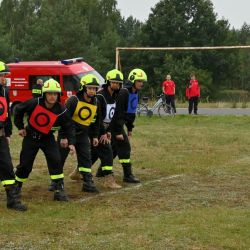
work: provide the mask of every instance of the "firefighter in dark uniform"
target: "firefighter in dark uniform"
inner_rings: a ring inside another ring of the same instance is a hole
[[[10,137],[12,133],[12,126],[10,114],[9,109],[9,97],[5,85],[6,85],[6,81],[5,77],[10,73],[8,68],[6,64],[0,61],[0,179],[5,189],[7,197],[7,208],[12,209],[19,211],[24,211],[28,208],[20,202],[20,197],[17,191],[17,186],[15,182],[15,177],[9,147]]]
[[[129,74],[127,85],[119,91],[119,94],[117,99],[115,113],[111,123],[112,144],[114,157],[118,154],[119,161],[122,165],[124,174],[123,181],[129,183],[139,183],[140,181],[133,175],[132,171],[131,158],[130,160],[131,148],[129,139],[132,135],[133,123],[134,123],[138,102],[138,91],[142,88],[145,81],[147,81],[147,77],[144,71],[140,69],[133,69]],[[127,133],[125,132],[124,125],[127,127]]]
[[[36,85],[35,83],[32,87],[32,97],[34,98],[41,97],[42,95],[43,80],[42,79],[38,79],[36,83]]]
[[[82,176],[83,182],[82,191],[89,192],[99,192],[96,187],[93,181],[93,177],[91,171],[91,153],[90,151],[91,147],[91,143],[94,147],[98,146],[99,121],[100,117],[98,106],[98,102],[96,96],[97,89],[99,88],[99,79],[95,75],[91,74],[87,74],[81,78],[80,82],[81,86],[78,92],[67,100],[66,106],[72,118],[75,129],[76,137],[76,143],[75,145],[78,164],[77,168],[73,172],[70,176],[73,180],[72,175],[78,175],[78,170]],[[68,149],[60,148],[61,157],[63,166],[65,162],[68,155]],[[91,129],[92,139],[90,142],[89,134]]]
[[[102,85],[102,89],[97,93],[97,97],[101,108],[102,120],[100,128],[99,143],[98,147],[92,147],[91,153],[92,155],[92,163],[93,165],[100,157],[101,163],[96,175],[98,177],[104,177],[104,187],[113,188],[120,188],[123,186],[118,185],[115,180],[113,173],[113,155],[112,148],[110,143],[111,137],[110,124],[112,120],[115,111],[116,103],[116,99],[117,97],[124,78],[122,73],[119,70],[115,69],[108,72],[106,76],[106,84]]]
[[[20,155],[20,161],[16,171],[16,180],[19,186],[19,192],[21,193],[22,184],[28,179],[30,173],[31,173],[34,161],[39,149],[41,149],[45,155],[51,180],[54,184],[55,187],[54,192],[54,200],[59,201],[68,201],[68,198],[64,191],[64,176],[61,162],[59,149],[54,136],[54,132],[60,130],[63,134],[61,143],[73,153],[75,152],[74,144],[75,138],[71,119],[65,107],[59,103],[61,91],[61,88],[59,83],[53,79],[50,79],[45,82],[42,90],[43,96],[39,98],[34,98],[20,104],[16,108],[14,116],[14,122],[19,131],[19,135],[23,137],[22,148]],[[28,124],[26,128],[24,126],[24,115],[28,114]]]

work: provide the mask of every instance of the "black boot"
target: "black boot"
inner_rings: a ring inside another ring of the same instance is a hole
[[[22,185],[24,184],[22,182],[16,181],[16,192],[18,196],[19,199],[21,199]]]
[[[104,177],[105,176],[103,171],[102,168],[101,164],[98,168],[98,169],[96,173],[96,177]]]
[[[125,164],[127,163],[123,164],[123,170],[124,174],[123,181],[129,183],[140,183],[140,180],[135,177],[132,173],[132,169],[131,164]]]
[[[57,183],[53,181],[52,180],[48,188],[49,189],[47,190],[52,192],[56,190],[56,185]]]
[[[88,192],[99,193],[99,192],[94,183],[92,178],[92,174],[90,173],[86,173],[84,174],[83,175],[83,182],[82,191]]]
[[[54,180],[53,186],[55,186],[54,195],[54,200],[57,201],[67,201],[65,202],[69,201],[69,200],[64,190],[64,185],[63,180],[60,180],[56,182]]]
[[[20,199],[20,195],[18,195],[17,188],[17,187],[14,183],[13,185],[9,185],[5,186],[5,188],[7,196],[7,208],[16,210],[17,211],[26,211],[27,209],[27,207],[23,204],[21,203]]]

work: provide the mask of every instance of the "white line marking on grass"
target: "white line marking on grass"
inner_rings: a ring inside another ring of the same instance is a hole
[[[102,197],[109,196],[117,194],[127,192],[125,191],[135,190],[141,188],[141,187],[149,185],[154,183],[161,182],[165,180],[168,180],[178,178],[184,176],[184,174],[179,174],[181,175],[174,175],[170,176],[162,177],[161,178],[149,181],[138,184],[136,184],[132,186],[127,187],[119,189],[119,190],[105,192],[89,197],[78,200],[75,202],[80,202],[78,203],[84,202],[97,198]]]

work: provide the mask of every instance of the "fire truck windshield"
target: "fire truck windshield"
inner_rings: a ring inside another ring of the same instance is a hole
[[[95,75],[100,81],[100,85],[104,84],[104,78],[96,71],[89,71],[91,72],[82,73],[75,75],[64,75],[63,78],[64,90],[67,91],[78,91],[78,90],[80,86],[80,81],[81,77],[85,75],[90,73]]]

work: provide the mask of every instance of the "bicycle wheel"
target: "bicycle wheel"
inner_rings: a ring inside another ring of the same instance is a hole
[[[164,109],[164,105],[162,102],[159,106],[157,112],[158,110],[158,115],[161,117],[163,114],[164,112],[165,114]]]
[[[147,115],[148,117],[152,117],[153,115],[153,111],[149,109],[148,110]]]
[[[175,116],[175,112],[174,108],[170,105],[166,104],[162,105],[165,106],[163,108],[166,114],[173,117]]]
[[[161,103],[158,109],[158,114],[160,117],[164,115],[167,115],[173,117],[175,116],[174,108],[173,110],[172,106],[168,105],[165,103]]]
[[[174,117],[175,117],[176,112],[175,111],[173,107],[171,105],[171,116]]]

